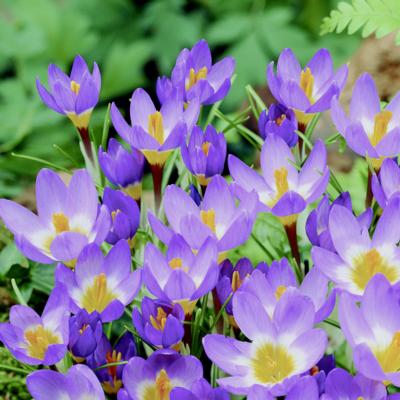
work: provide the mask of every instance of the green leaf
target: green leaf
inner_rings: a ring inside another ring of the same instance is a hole
[[[151,53],[151,43],[143,39],[126,45],[119,43],[115,44],[110,50],[104,62],[102,84],[102,88],[101,97],[105,99],[126,93],[132,90],[137,86],[143,84],[145,80],[143,68],[144,64],[149,60]]]
[[[54,286],[54,275],[55,265],[35,264],[30,270],[30,274],[33,288],[46,294],[50,293]]]
[[[17,248],[14,242],[11,242],[2,249],[0,253],[0,276],[5,276],[13,265],[19,265],[25,268],[28,268],[29,264],[27,259],[23,256]]]
[[[343,32],[347,27],[347,31],[350,35],[360,30],[363,37],[366,37],[374,33],[378,39],[400,29],[400,4],[398,0],[351,0],[351,3],[344,2],[340,2],[337,9],[332,11],[329,17],[324,18],[321,27],[321,34],[333,32]],[[400,44],[400,32],[396,37],[396,44]]]
[[[252,28],[251,20],[247,14],[231,14],[222,19],[218,19],[210,28],[207,34],[207,38],[211,44],[216,45],[229,44],[239,39],[249,32]]]

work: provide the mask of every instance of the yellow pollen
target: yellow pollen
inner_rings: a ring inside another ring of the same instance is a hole
[[[398,372],[400,369],[400,330],[394,334],[391,342],[389,346],[382,350],[378,348],[374,353],[380,365],[385,373]]]
[[[314,375],[318,374],[319,370],[319,367],[316,365],[314,366],[310,369],[310,375],[312,376],[316,376]]]
[[[73,80],[71,80],[70,85],[71,90],[72,90],[77,96],[80,90],[80,84]]]
[[[57,234],[59,234],[63,232],[69,231],[70,229],[68,217],[66,216],[62,213],[56,213],[52,214],[52,222],[54,227]]]
[[[60,342],[59,337],[51,332],[50,330],[44,328],[43,325],[38,325],[35,329],[29,330],[29,329],[24,332],[24,336],[27,343],[27,354],[31,357],[38,359],[44,359],[47,350],[50,344],[59,344]]]
[[[398,280],[398,275],[397,271],[395,267],[388,264],[388,263],[381,255],[377,250],[373,248],[367,252],[355,258],[353,262],[352,279],[358,288],[363,291],[366,287],[371,278],[375,275],[379,273],[383,274],[392,284]]]
[[[114,221],[116,216],[122,211],[118,209],[116,210],[111,212],[111,216],[113,221]]]
[[[187,91],[199,81],[207,78],[208,71],[206,66],[201,68],[197,72],[192,68],[190,69],[189,74],[189,78],[186,83],[185,88]]]
[[[283,114],[275,120],[275,123],[279,126],[281,126],[285,119],[286,119],[286,115],[284,114]]]
[[[105,274],[101,273],[95,277],[92,285],[87,288],[81,302],[84,309],[89,313],[96,311],[100,313],[108,306],[110,302],[116,298],[114,294],[111,292],[107,286],[107,278]]]
[[[209,227],[211,231],[215,233],[216,231],[215,212],[215,210],[214,209],[211,209],[207,210],[201,210],[200,213],[200,217],[202,222]]]
[[[278,383],[282,381],[293,373],[295,369],[295,364],[292,357],[283,346],[267,343],[257,349],[255,357],[252,360],[252,366],[255,377],[259,383],[266,384],[271,384]]]
[[[170,400],[170,393],[173,388],[173,385],[170,380],[166,371],[163,368],[158,374],[154,385],[146,388],[144,393],[143,400]]]
[[[300,86],[306,95],[308,99],[312,102],[312,98],[314,83],[314,78],[309,67],[308,66],[305,70],[301,71],[300,82]]]
[[[280,299],[282,295],[286,292],[287,288],[283,285],[279,285],[276,290],[275,293],[275,297],[278,301]]]
[[[393,115],[391,111],[387,110],[383,110],[375,115],[374,128],[373,134],[370,138],[370,141],[373,146],[375,146],[380,142],[387,132],[388,126]]]
[[[181,269],[183,265],[183,261],[182,259],[177,257],[178,258],[172,258],[169,262],[169,266],[173,269]]]
[[[79,331],[79,332],[81,335],[85,332],[89,325],[88,324],[84,324],[80,330]]]
[[[204,142],[201,147],[203,152],[206,156],[208,155],[211,143],[209,142]]]
[[[289,190],[289,186],[287,178],[288,176],[288,172],[286,168],[282,167],[281,168],[274,171],[274,176],[276,187],[277,193],[275,201],[277,201]]]
[[[240,275],[238,271],[234,271],[232,277],[232,284],[231,282],[232,291],[235,292],[239,289],[243,282],[240,277]]]
[[[162,331],[164,330],[167,318],[167,314],[165,312],[162,307],[158,307],[157,310],[157,315],[155,319],[151,314],[150,319],[151,325],[156,329],[160,331]]]
[[[164,142],[164,134],[163,121],[162,114],[158,111],[156,111],[156,112],[148,116],[148,131],[151,136],[152,136],[157,140],[159,144],[163,144]]]

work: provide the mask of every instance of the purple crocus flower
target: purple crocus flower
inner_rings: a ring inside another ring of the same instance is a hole
[[[335,305],[336,295],[334,289],[329,295],[328,281],[322,273],[316,268],[312,268],[306,276],[301,284],[298,284],[294,273],[287,259],[284,258],[279,261],[273,261],[270,267],[256,270],[243,283],[239,291],[244,291],[249,292],[257,296],[263,305],[265,310],[271,318],[283,294],[288,290],[294,290],[307,297],[312,301],[315,309],[315,323],[319,323],[328,317],[331,313]]]
[[[142,191],[142,186],[141,182],[143,177],[144,169],[144,156],[138,150],[134,149],[130,151],[126,150],[116,139],[111,138],[109,141],[107,153],[100,146],[98,155],[99,163],[102,170],[109,181],[131,197],[138,201],[140,199]]]
[[[285,398],[287,400],[319,400],[318,386],[314,378],[306,376],[299,379],[288,392]],[[272,396],[265,387],[259,385],[255,385],[250,391],[248,395],[247,400],[275,400],[275,397]]]
[[[385,159],[383,162],[379,172],[379,176],[373,174],[371,184],[373,194],[380,207],[383,209],[387,206],[391,199],[396,196],[400,195],[400,169],[396,161],[389,159]]]
[[[202,104],[212,104],[223,99],[228,93],[231,86],[231,80],[235,67],[235,60],[231,57],[225,57],[220,61],[213,65],[212,62],[211,52],[207,42],[203,38],[190,50],[186,48],[181,51],[177,58],[176,64],[172,71],[171,80],[164,77],[157,80],[157,95],[162,103],[175,94],[184,101],[189,103],[196,99]]]
[[[178,350],[179,344],[184,335],[184,331],[183,322],[185,318],[184,312],[180,304],[172,304],[161,300],[144,297],[141,304],[141,313],[136,307],[132,313],[132,318],[134,326],[143,340],[152,345],[159,348],[174,348]]]
[[[201,186],[207,186],[210,178],[223,172],[226,156],[227,148],[227,144],[223,133],[218,133],[212,125],[208,125],[204,133],[198,125],[194,127],[190,135],[188,144],[183,144],[181,148],[182,159],[190,172],[195,175]]]
[[[31,211],[12,201],[0,198],[0,215],[8,229],[14,234],[17,247],[26,257],[41,263],[49,264],[55,261],[60,261],[69,266],[73,266],[81,250],[89,243],[101,244],[107,236],[110,227],[111,219],[107,208],[103,206],[99,208],[97,191],[93,182],[86,170],[79,170],[74,173],[68,186],[66,186],[59,176],[54,172],[48,169],[42,169],[37,176],[36,185],[36,196],[38,215],[34,215]]]
[[[257,191],[259,202],[259,211],[269,211],[280,219],[286,225],[290,225],[297,220],[298,214],[304,210],[308,204],[318,199],[325,191],[329,178],[329,170],[326,163],[327,154],[326,149],[322,141],[318,140],[300,171],[295,168],[295,159],[288,145],[279,137],[275,135],[269,135],[266,139],[261,152],[261,159],[262,177],[238,158],[231,155],[228,158],[229,169],[232,177],[237,184],[239,189],[249,192],[253,190]]]
[[[371,380],[360,374],[358,374],[354,377],[344,370],[340,368],[336,368],[329,373],[326,380],[325,389],[325,394],[322,395],[321,400],[334,400],[338,399],[345,400],[356,400],[360,399],[371,400],[388,400],[386,386],[381,382]]]
[[[232,186],[227,183],[222,176],[214,176],[207,187],[203,200],[198,206],[189,195],[176,185],[167,186],[164,196],[164,208],[166,216],[171,228],[164,226],[152,213],[148,214],[149,222],[153,230],[163,243],[168,244],[175,233],[181,234],[193,249],[199,249],[209,236],[213,238],[218,242],[218,251],[221,253],[238,246],[247,240],[251,232],[255,215],[255,209],[257,202],[257,196],[254,192],[244,194],[238,206],[237,199],[233,193]]]
[[[390,103],[382,110],[378,93],[372,77],[367,72],[358,78],[353,90],[349,116],[347,116],[341,107],[337,98],[335,97],[332,102],[332,118],[335,125],[339,132],[346,140],[347,144],[353,151],[362,156],[370,159],[373,166],[377,171],[380,167],[385,157],[396,157],[400,151],[400,94],[396,95]]]
[[[126,393],[124,397],[118,396],[118,399],[142,400],[143,399],[169,399],[171,391],[176,387],[189,388],[197,381],[203,377],[203,370],[201,362],[193,356],[182,356],[172,350],[159,350],[155,352],[146,360],[140,357],[133,357],[125,367],[123,373],[123,382]]]
[[[294,290],[288,290],[283,294],[274,311],[271,319],[260,300],[252,293],[240,290],[233,297],[233,315],[241,331],[251,342],[246,342],[215,334],[205,336],[203,343],[206,354],[217,366],[232,377],[218,379],[219,385],[234,394],[247,395],[254,386],[258,385],[264,388],[274,396],[286,395],[299,378],[299,375],[307,371],[318,362],[325,350],[327,343],[326,333],[320,329],[314,329],[315,311],[312,301],[307,297]]]
[[[400,310],[398,292],[382,274],[376,274],[369,282],[360,300],[360,308],[357,303],[358,299],[346,292],[341,293],[339,304],[339,319],[342,331],[353,351],[353,358],[356,369],[367,378],[386,383],[392,383],[396,386],[400,386],[400,321],[398,317]]]
[[[384,209],[371,239],[366,227],[360,225],[353,213],[343,206],[335,205],[332,209],[329,216],[329,230],[336,253],[320,247],[313,247],[311,253],[315,266],[320,270],[341,289],[345,290],[355,295],[362,295],[370,279],[377,274],[382,274],[393,284],[400,280],[400,257],[397,245],[400,239],[400,231],[397,222],[400,217],[400,199],[396,198]]]
[[[103,335],[94,353],[87,358],[87,363],[95,372],[105,392],[110,395],[117,394],[122,386],[122,377],[125,366],[125,364],[117,365],[113,365],[106,368],[98,368],[107,364],[129,361],[132,357],[136,356],[136,348],[134,338],[130,332],[126,332],[119,340],[113,349],[113,347],[105,335]]]
[[[173,149],[180,147],[184,141],[187,133],[190,133],[197,120],[199,113],[199,106],[198,102],[193,102],[184,110],[184,102],[174,97],[169,98],[162,106],[159,112],[157,111],[150,97],[145,90],[140,88],[135,90],[131,98],[130,111],[131,126],[126,122],[113,102],[111,108],[111,119],[116,130],[121,137],[132,146],[143,153],[150,165],[156,165],[163,166],[171,153]]]
[[[189,244],[179,235],[174,235],[170,240],[165,257],[158,248],[151,243],[148,243],[145,249],[144,260],[144,282],[151,293],[162,300],[172,303],[179,303],[186,314],[191,314],[198,299],[203,296],[214,288],[218,280],[219,268],[217,262],[217,247],[215,242],[212,238],[208,238],[200,248],[196,256],[193,252]]]
[[[283,139],[290,148],[296,145],[298,140],[298,136],[296,133],[298,127],[297,120],[293,111],[283,105],[278,103],[273,103],[270,107],[268,111],[264,110],[260,115],[258,124],[260,135],[265,139],[269,134],[276,135]]]
[[[69,342],[68,346],[71,353],[76,360],[81,361],[94,352],[102,336],[103,329],[99,314],[96,312],[89,314],[86,310],[82,309],[75,315],[70,317],[69,324]]]
[[[37,78],[36,83],[37,89],[42,100],[48,107],[61,114],[67,115],[74,125],[79,129],[87,129],[93,108],[98,103],[101,84],[101,78],[99,69],[96,63],[94,63],[93,71],[91,74],[84,59],[79,54],[74,60],[70,76],[66,75],[60,68],[51,63],[48,68],[48,80],[50,91],[49,93]]]
[[[229,259],[224,260],[220,265],[220,274],[218,282],[216,289],[220,303],[224,304],[230,296],[232,296],[241,286],[244,280],[251,275],[254,270],[253,266],[251,262],[248,258],[241,258],[240,261],[239,259],[234,267],[232,263]],[[230,317],[232,314],[232,297],[226,305],[225,310]]]
[[[69,369],[65,375],[56,371],[46,370],[41,370],[33,372],[27,377],[26,381],[28,389],[34,400],[46,400],[50,399],[55,400],[105,400],[105,396],[101,386],[95,374],[86,365],[74,365]]]
[[[111,244],[114,244],[120,240],[125,238],[130,244],[139,226],[140,220],[140,211],[136,201],[121,191],[116,191],[107,187],[104,189],[103,204],[107,207],[111,214],[112,220],[112,226],[107,236],[106,241]]]
[[[315,113],[323,112],[330,108],[332,98],[340,93],[344,86],[347,79],[348,69],[345,64],[334,73],[332,57],[327,49],[319,49],[315,54],[303,70],[291,49],[284,49],[278,59],[276,76],[274,72],[274,62],[270,63],[267,69],[267,77],[269,88],[276,100],[287,107],[294,110],[301,130],[309,123]]]
[[[16,305],[11,307],[10,314],[10,323],[0,323],[0,340],[9,350],[16,359],[24,363],[35,365],[39,364],[48,365],[54,365],[62,359],[67,351],[68,338],[69,334],[69,300],[64,286],[61,284],[55,287],[51,293],[41,316],[40,316],[30,307],[23,305]]]
[[[224,389],[220,388],[212,388],[210,384],[204,379],[201,379],[195,382],[194,382],[190,389],[180,388],[176,388],[171,391],[170,396],[170,400],[230,400],[230,396]]]
[[[72,312],[76,313],[81,309],[85,309],[89,314],[95,311],[100,314],[102,322],[109,322],[120,318],[124,311],[125,306],[130,303],[140,289],[141,279],[141,270],[131,271],[131,255],[129,246],[126,241],[120,240],[105,257],[100,248],[95,244],[87,245],[78,258],[75,271],[69,269],[60,264],[57,268],[56,273],[56,280],[65,283],[68,292],[71,299],[71,306]]]
[[[348,192],[341,193],[330,205],[329,197],[325,195],[321,200],[316,209],[312,210],[307,219],[306,224],[306,232],[310,241],[314,246],[318,246],[334,252],[335,250],[328,227],[330,212],[333,206],[338,205],[344,206],[350,211],[352,211],[352,203],[350,195]],[[368,229],[372,221],[373,213],[371,208],[369,208],[357,217],[360,227],[364,227]]]

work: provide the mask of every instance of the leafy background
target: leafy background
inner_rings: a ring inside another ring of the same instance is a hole
[[[68,71],[74,56],[79,53],[90,63],[97,60],[102,73],[102,88],[100,105],[96,108],[91,124],[95,134],[101,132],[105,112],[109,102],[116,101],[120,107],[127,109],[132,91],[141,85],[154,95],[156,77],[163,74],[169,75],[177,55],[182,48],[191,46],[202,38],[208,39],[216,60],[227,54],[235,57],[237,64],[234,86],[222,106],[224,112],[233,112],[246,107],[245,84],[251,84],[268,103],[265,75],[266,64],[275,58],[284,47],[292,47],[303,64],[319,47],[328,47],[337,65],[347,61],[361,43],[358,35],[333,34],[320,36],[321,21],[339,2],[332,0],[199,0],[195,1],[175,0],[0,0],[0,197],[13,198],[33,208],[32,186],[37,172],[42,166],[39,162],[17,156],[24,155],[47,160],[67,168],[75,167],[64,151],[82,165],[76,134],[68,120],[45,107],[36,92],[35,83],[36,76],[47,84],[47,65],[53,62]],[[7,320],[9,306],[16,302],[10,282],[14,278],[23,297],[33,305],[42,305],[52,286],[53,272],[52,267],[29,263],[16,249],[11,236],[4,228],[0,229],[0,321]],[[22,383],[23,374],[0,372],[0,397],[7,400],[29,398]],[[269,218],[257,222],[254,233],[261,242],[275,243],[277,249],[285,246],[283,234],[276,234],[277,225]],[[343,23],[343,5],[339,5],[338,11],[324,21],[324,32],[343,31],[351,21]],[[252,254],[261,260],[264,254],[255,242],[250,241],[243,249],[243,254]],[[227,137],[235,151],[245,154],[246,148],[234,132]],[[0,364],[17,365],[1,347]],[[358,187],[350,178],[348,186]]]

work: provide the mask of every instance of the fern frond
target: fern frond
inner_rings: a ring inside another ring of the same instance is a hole
[[[374,33],[378,39],[390,33],[400,29],[400,0],[351,0],[351,3],[345,2],[340,2],[336,10],[331,11],[330,16],[324,18],[321,27],[321,35],[335,31],[339,33],[347,29],[348,34],[352,34],[361,29],[362,29],[361,36],[366,37]],[[400,44],[400,31],[396,36],[396,44]]]

